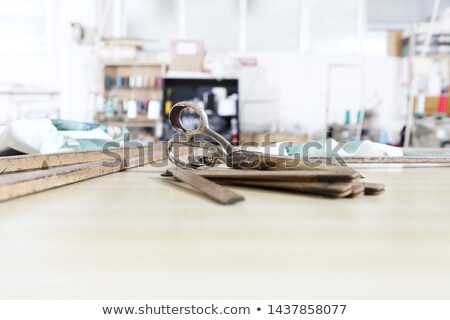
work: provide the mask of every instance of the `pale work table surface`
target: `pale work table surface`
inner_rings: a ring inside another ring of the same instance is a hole
[[[403,168],[394,166],[389,168],[370,168],[361,170],[371,182],[386,183],[386,192],[379,196],[335,200],[298,194],[239,187],[231,188],[246,197],[246,201],[232,206],[221,206],[171,180],[160,177],[161,169],[146,167],[110,175],[6,202],[0,204],[0,298],[23,299],[321,299],[450,299],[450,168]]]

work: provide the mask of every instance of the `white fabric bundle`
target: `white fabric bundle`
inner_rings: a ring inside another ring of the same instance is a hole
[[[42,154],[58,152],[68,139],[95,139],[112,140],[110,136],[100,129],[95,129],[88,131],[59,131],[52,123],[50,119],[25,119],[14,121],[4,127],[0,128],[0,153],[13,149],[20,152],[30,154]]]

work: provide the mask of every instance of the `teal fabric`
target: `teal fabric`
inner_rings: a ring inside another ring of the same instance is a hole
[[[361,145],[362,141],[349,141],[345,143],[345,144],[342,148],[342,150],[350,154],[352,154],[356,152]],[[304,149],[305,144],[295,144],[291,146],[286,148],[288,155],[292,155],[297,154],[303,155],[302,153]],[[323,150],[320,150],[316,148],[310,148],[308,151],[308,156],[314,157],[315,156],[322,156],[323,154]],[[316,141],[313,141],[319,143],[324,149],[326,145],[326,140],[320,140]],[[388,156],[387,152],[384,156]]]
[[[87,131],[99,128],[109,135],[114,139],[123,139],[125,133],[129,133],[125,126],[109,126],[101,124],[82,122],[78,121],[57,119],[52,119],[52,124],[56,127],[58,131]]]
[[[87,131],[101,127],[100,126],[100,124],[82,122],[78,121],[68,120],[56,119],[52,119],[52,124],[56,127],[58,131]]]
[[[404,156],[415,157],[450,157],[450,151],[446,151],[446,149],[441,150],[443,151],[438,150],[434,151],[412,150],[404,150]]]
[[[103,131],[111,137],[115,141],[120,142],[124,140],[124,135],[129,132],[125,126],[109,126],[100,124],[58,119],[52,119],[52,124],[56,127],[58,131],[89,131],[95,129],[99,129]],[[84,151],[101,150],[106,142],[110,142],[111,140],[106,141],[101,139],[72,139],[68,138],[60,149],[67,151]]]

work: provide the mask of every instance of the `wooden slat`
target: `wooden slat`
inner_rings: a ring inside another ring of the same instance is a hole
[[[106,161],[110,162],[114,160],[112,156],[107,154],[103,151],[87,151],[83,152],[75,152],[59,153],[40,155],[25,155],[5,157],[0,157],[0,173],[11,173],[30,170],[45,169],[53,167],[90,162],[102,161]],[[125,148],[110,149],[109,152],[113,152],[124,159],[126,154],[131,158],[137,157],[143,154],[147,156],[149,152],[161,152],[162,148],[162,144],[156,144],[151,146],[149,151],[149,147],[123,149]]]
[[[354,182],[352,185],[352,187],[351,194],[347,197],[354,198],[359,197],[364,195],[365,189],[364,185],[362,183],[358,182]]]
[[[344,162],[350,164],[412,164],[450,164],[450,157],[433,157],[429,156],[423,157],[404,156],[400,157],[342,157]],[[327,158],[321,157],[313,157],[307,159],[312,162],[321,161],[327,162]],[[333,158],[333,164],[338,162]]]
[[[214,179],[214,181],[224,184],[241,185],[259,187],[270,189],[283,189],[301,192],[302,193],[308,193],[324,195],[335,197],[344,197],[348,196],[355,197],[365,195],[378,195],[384,192],[385,188],[384,184],[377,183],[361,182],[361,180],[356,180],[352,182],[333,182],[329,183],[325,182],[304,182],[282,181],[245,180],[239,179]]]
[[[352,192],[352,182],[338,182],[334,183],[320,182],[304,182],[282,181],[266,181],[234,179],[221,179],[216,181],[225,184],[230,184],[248,186],[265,188],[266,189],[280,189],[300,192],[301,193],[318,194],[337,198],[349,196]]]
[[[360,174],[356,171],[348,172],[337,172],[317,170],[318,171],[308,170],[292,170],[278,171],[266,170],[262,171],[258,170],[248,170],[226,169],[216,169],[214,170],[196,170],[194,174],[210,179],[235,179],[258,180],[274,180],[281,181],[279,180],[292,181],[310,181],[325,182],[338,181],[345,182],[360,178]]]
[[[385,191],[385,184],[375,183],[361,182],[364,187],[364,194],[367,195],[377,195]]]
[[[177,179],[186,183],[197,190],[201,192],[210,198],[222,204],[228,205],[233,204],[237,202],[245,200],[244,197],[226,188],[193,173],[193,171],[180,169],[168,169],[167,172],[173,175]]]
[[[27,171],[16,173],[0,175],[0,201],[3,201],[38,192],[66,185],[85,180],[117,172],[126,169],[136,167],[144,163],[149,163],[147,157],[135,157],[128,159],[126,167],[123,160],[114,166],[105,166],[103,161],[99,161],[76,164],[65,166],[60,166],[43,170]],[[166,152],[153,152],[152,160],[158,161],[166,158]]]

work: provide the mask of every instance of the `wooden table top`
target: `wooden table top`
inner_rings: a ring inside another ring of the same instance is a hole
[[[326,299],[450,299],[450,167],[424,167],[404,168],[398,165],[360,169],[368,181],[386,183],[386,192],[378,196],[349,199],[334,199],[241,187],[231,188],[246,197],[246,201],[230,206],[220,206],[178,183],[159,176],[163,169],[139,168],[67,186],[6,202],[0,204],[0,298],[57,299]]]

